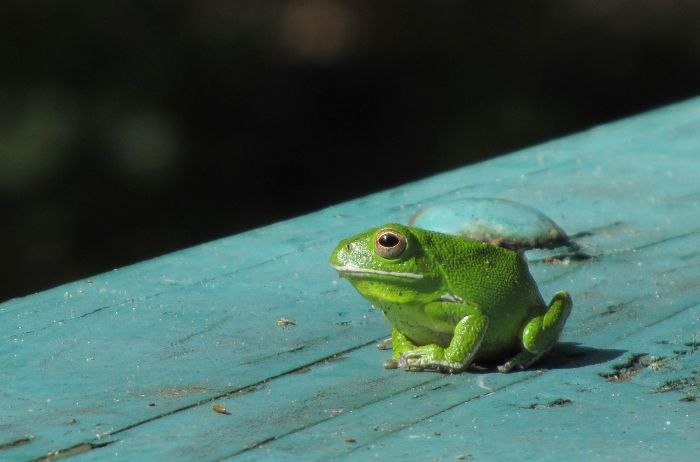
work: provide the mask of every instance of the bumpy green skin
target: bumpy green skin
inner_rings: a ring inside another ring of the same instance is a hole
[[[558,292],[549,305],[545,304],[521,254],[486,243],[395,224],[390,224],[368,231],[340,242],[330,258],[332,266],[375,306],[380,308],[392,326],[393,357],[386,367],[400,367],[410,370],[434,370],[453,372],[464,370],[474,361],[506,361],[498,368],[502,372],[527,367],[548,351],[557,340],[572,307],[572,301],[567,292]],[[378,233],[388,229],[405,236],[406,248],[398,258],[385,258],[376,253],[375,243]]]

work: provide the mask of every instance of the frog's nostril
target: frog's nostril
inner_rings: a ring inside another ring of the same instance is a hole
[[[352,243],[348,243],[347,245],[346,243],[346,248],[348,251],[352,251]]]

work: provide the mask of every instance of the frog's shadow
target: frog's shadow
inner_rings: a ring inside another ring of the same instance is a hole
[[[605,363],[615,359],[625,354],[628,350],[598,348],[583,346],[579,343],[573,342],[560,342],[555,345],[550,352],[545,355],[537,362],[528,368],[529,370],[538,369],[572,369]],[[477,367],[481,369],[492,370],[496,370],[497,363],[492,364],[479,364]]]
[[[575,342],[562,342],[556,344],[548,354],[539,361],[539,366],[543,368],[554,369],[570,369],[584,367],[609,362],[625,354],[628,350],[614,349],[608,349],[583,346],[579,343]]]

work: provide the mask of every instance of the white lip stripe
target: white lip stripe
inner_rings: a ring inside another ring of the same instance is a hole
[[[419,274],[403,272],[394,272],[378,270],[361,268],[349,266],[342,266],[332,265],[335,270],[342,273],[355,274],[372,274],[385,275],[405,278],[416,279],[422,279],[423,275]]]

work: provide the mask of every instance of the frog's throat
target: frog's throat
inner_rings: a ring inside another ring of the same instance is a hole
[[[371,274],[384,275],[410,279],[422,279],[424,275],[415,273],[403,272],[395,272],[372,269],[362,268],[350,266],[344,265],[346,266],[332,265],[335,270],[342,274],[354,275]]]

